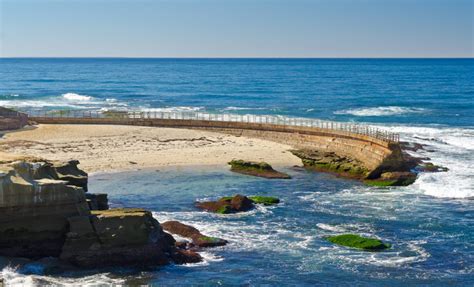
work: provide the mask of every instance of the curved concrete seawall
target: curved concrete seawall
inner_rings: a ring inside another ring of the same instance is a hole
[[[358,133],[324,128],[258,123],[200,120],[141,118],[105,118],[83,117],[30,117],[31,120],[44,124],[100,124],[123,125],[151,126],[160,127],[199,129],[241,136],[263,139],[288,144],[297,149],[313,149],[321,151],[333,152],[341,156],[346,156],[362,162],[366,168],[370,170],[372,176],[378,176],[383,171],[398,170],[403,164],[403,158],[398,142],[389,141]]]

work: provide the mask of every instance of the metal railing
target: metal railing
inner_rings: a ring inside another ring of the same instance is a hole
[[[363,135],[387,142],[399,142],[399,134],[386,131],[366,125],[331,121],[327,121],[316,119],[264,115],[252,115],[248,114],[244,115],[236,114],[217,114],[197,112],[189,112],[185,111],[181,112],[147,111],[95,111],[73,110],[45,111],[27,111],[27,113],[30,117],[59,118],[99,118],[136,120],[149,119],[191,120],[208,121],[250,123],[289,126],[293,126],[315,128],[349,133]]]

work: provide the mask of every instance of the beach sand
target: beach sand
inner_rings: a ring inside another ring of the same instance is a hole
[[[301,160],[290,153],[291,146],[263,140],[240,137],[206,131],[168,128],[107,125],[39,125],[34,129],[18,131],[5,134],[0,141],[0,160],[11,160],[17,157],[31,156],[52,160],[63,160],[76,159],[80,161],[82,169],[90,173],[141,169],[146,168],[203,165],[226,165],[231,159],[240,159],[256,161],[265,161],[276,167],[290,167],[296,165],[301,165]]]

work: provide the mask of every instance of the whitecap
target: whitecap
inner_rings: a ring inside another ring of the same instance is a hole
[[[71,101],[89,101],[94,98],[93,97],[85,95],[75,94],[77,93],[70,93],[70,92],[62,95],[63,98],[68,100]]]
[[[415,183],[407,189],[417,192],[436,197],[447,198],[474,198],[474,129],[470,128],[458,128],[438,126],[417,126],[419,127],[396,125],[398,126],[373,126],[375,127],[398,133],[403,141],[418,143],[425,145],[427,149],[409,153],[416,156],[425,157],[429,157],[434,164],[440,165],[448,168],[448,172],[428,173],[421,173]]]
[[[408,114],[419,113],[425,113],[429,111],[427,109],[419,108],[402,107],[396,106],[383,106],[379,107],[374,107],[364,108],[350,109],[338,111],[334,112],[334,114],[343,115],[351,115],[363,117],[374,116],[388,116]]]
[[[182,106],[174,106],[170,107],[154,108],[149,108],[143,107],[139,108],[140,111],[147,112],[196,112],[200,111],[204,109],[204,107],[183,106]]]
[[[339,226],[332,225],[321,223],[317,223],[316,226],[321,229],[328,231],[337,232],[344,232],[347,230]]]
[[[72,277],[51,276],[37,275],[26,275],[18,271],[19,267],[6,266],[0,272],[0,278],[3,278],[5,286],[35,286],[42,285],[65,286],[92,286],[115,285],[123,284],[125,280],[118,278],[112,278],[109,273],[101,273],[80,277],[80,284],[78,284],[78,278]]]
[[[230,111],[247,110],[266,110],[266,108],[252,107],[242,107],[228,106],[230,107],[223,108],[222,111]]]

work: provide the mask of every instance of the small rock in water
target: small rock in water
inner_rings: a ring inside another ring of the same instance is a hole
[[[254,208],[254,204],[258,204],[271,205],[279,203],[279,199],[275,197],[259,196],[254,196],[248,197],[241,195],[236,195],[234,196],[223,197],[216,201],[200,202],[196,202],[196,207],[212,212],[216,213],[225,214],[248,211]]]
[[[391,245],[384,243],[380,240],[376,239],[362,237],[358,235],[352,234],[343,234],[341,235],[331,236],[326,239],[330,242],[339,245],[349,247],[360,249],[368,251],[378,251],[386,249],[391,247]]]
[[[290,179],[291,177],[290,175],[274,170],[271,165],[265,162],[256,162],[240,160],[232,160],[227,164],[231,165],[231,171],[238,173],[260,177],[271,179]]]
[[[204,235],[197,229],[192,226],[184,224],[180,222],[176,221],[168,221],[161,224],[162,228],[166,231],[184,237],[192,239],[194,245],[200,247],[213,247],[226,245],[228,242],[222,239],[208,236]],[[187,243],[181,243],[177,244],[182,247],[187,245]]]

